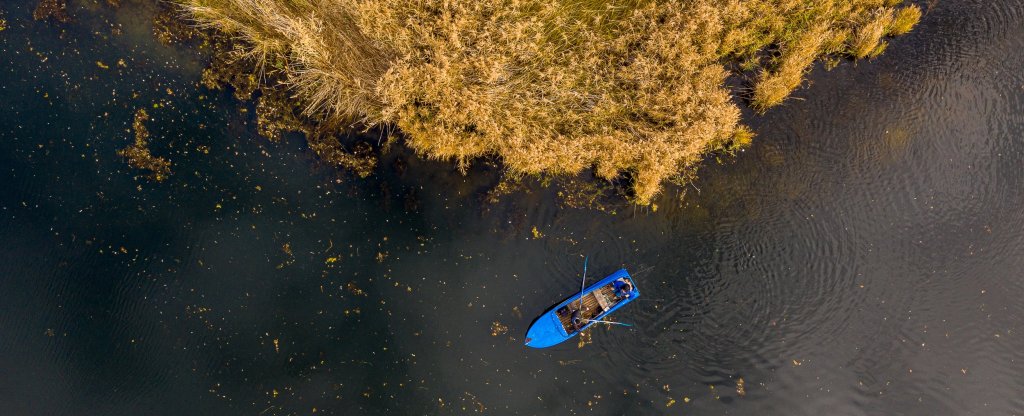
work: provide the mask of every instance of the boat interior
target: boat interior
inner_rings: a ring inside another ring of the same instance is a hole
[[[581,316],[584,319],[594,319],[615,305],[619,301],[614,294],[613,284],[610,283],[585,294],[583,298]],[[556,311],[564,330],[569,334],[576,332],[576,328],[572,325],[572,315],[580,306],[580,300],[576,299]]]

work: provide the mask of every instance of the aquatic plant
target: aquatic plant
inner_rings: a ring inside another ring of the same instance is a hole
[[[286,84],[308,115],[338,128],[382,125],[398,127],[407,145],[425,157],[454,161],[463,172],[472,159],[487,155],[499,155],[510,174],[576,174],[588,168],[606,180],[629,177],[635,202],[648,205],[667,180],[692,172],[706,153],[724,149],[734,151],[751,141],[752,131],[740,125],[740,111],[725,81],[729,75],[753,76],[749,101],[758,112],[779,104],[800,84],[807,69],[820,57],[872,57],[884,49],[883,37],[907,32],[921,15],[916,6],[895,10],[896,0],[698,0],[683,2],[636,0],[512,0],[504,2],[375,0],[179,0],[198,23],[238,38],[244,46],[235,53],[255,61],[257,71],[283,71]]]
[[[780,55],[776,58],[773,70],[763,69],[754,85],[753,94],[751,98],[751,105],[757,110],[762,112],[781,103],[795,89],[799,86],[803,79],[804,73],[821,52],[825,40],[836,35],[830,32],[826,24],[821,24],[804,32],[801,36],[779,46]]]
[[[918,22],[922,15],[921,9],[915,5],[900,9],[895,15],[887,31],[887,35],[892,36],[902,35],[910,31]]]
[[[65,23],[70,22],[71,18],[67,11],[66,0],[40,0],[33,12],[33,18],[36,20],[50,20],[61,23]]]
[[[171,173],[171,162],[165,158],[153,155],[149,148],[149,133],[144,124],[149,120],[149,116],[145,110],[140,108],[136,112],[133,120],[134,142],[129,146],[117,151],[118,155],[123,157],[127,160],[128,164],[134,168],[149,171],[152,178],[158,182],[160,182],[167,178]]]
[[[888,9],[882,9],[873,16],[864,24],[858,29],[854,33],[850,46],[850,54],[856,58],[861,58],[873,56],[877,56],[876,50],[879,46],[882,38],[892,22],[892,11]]]

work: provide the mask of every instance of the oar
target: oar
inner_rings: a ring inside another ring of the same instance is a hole
[[[655,267],[653,266],[648,266],[641,270],[631,273],[632,277],[635,278],[639,275],[643,273],[645,273],[653,269]]]
[[[580,296],[578,309],[582,312],[583,292],[585,289],[585,284],[587,265],[589,257],[588,255],[586,258],[585,256],[585,261],[583,271],[583,276],[581,286]]]
[[[624,323],[611,321],[595,320],[586,320],[589,322],[595,322],[608,324],[619,325],[628,327],[632,327],[634,325]]]

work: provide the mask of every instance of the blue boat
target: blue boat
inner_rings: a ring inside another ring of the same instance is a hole
[[[558,344],[571,338],[623,306],[639,297],[639,292],[631,277],[625,269],[620,269],[553,307],[537,318],[530,327],[526,335],[526,346],[537,348],[545,348]]]

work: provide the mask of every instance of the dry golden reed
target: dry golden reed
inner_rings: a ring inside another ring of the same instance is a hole
[[[853,57],[858,58],[872,57],[877,54],[872,53],[879,47],[882,38],[892,22],[892,9],[883,9],[868,19],[868,21],[855,31],[851,41],[850,49],[850,53]]]
[[[246,48],[240,52],[265,69],[281,61],[294,92],[308,113],[334,125],[397,126],[409,146],[425,157],[455,161],[462,170],[475,157],[499,155],[511,174],[575,174],[588,168],[609,181],[628,174],[636,203],[647,204],[659,193],[664,181],[691,172],[706,153],[751,142],[752,132],[740,124],[740,111],[724,80],[732,74],[756,74],[749,99],[760,112],[783,101],[801,82],[812,62],[824,56],[868,57],[878,49],[883,36],[907,32],[920,16],[920,8],[893,9],[892,0],[731,0],[656,1],[634,0],[418,0],[180,0],[196,21],[241,39]]]
[[[910,31],[918,22],[922,15],[921,9],[916,5],[911,5],[901,9],[896,13],[892,22],[887,31],[887,35],[892,36],[902,35]]]

